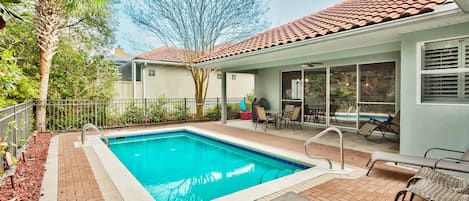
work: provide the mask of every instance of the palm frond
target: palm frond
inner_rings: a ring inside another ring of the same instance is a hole
[[[5,14],[6,15],[13,18],[20,20],[23,20],[23,18],[19,15],[14,12],[14,11],[7,7],[1,2],[0,3],[0,16],[2,16],[2,18]],[[3,1],[6,2],[10,2],[15,3],[18,1]]]

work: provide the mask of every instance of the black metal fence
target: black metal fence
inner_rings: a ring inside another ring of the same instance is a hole
[[[156,99],[131,99],[111,100],[107,101],[103,100],[51,100],[47,102],[47,121],[46,126],[48,130],[55,131],[71,131],[81,129],[84,124],[91,123],[100,128],[107,128],[168,123],[175,122],[185,122],[211,120],[216,120],[220,119],[221,113],[221,98],[206,98],[204,102],[200,103],[201,112],[197,115],[197,103],[195,98],[158,98]],[[227,112],[229,118],[239,118],[239,103],[243,98],[227,98]]]
[[[25,143],[32,134],[31,130],[33,126],[33,102],[25,102],[20,104],[14,105],[6,108],[0,109],[0,157],[3,157],[3,154],[8,151],[10,152],[17,158],[21,151],[24,147]],[[0,159],[0,168],[3,169],[5,164]]]

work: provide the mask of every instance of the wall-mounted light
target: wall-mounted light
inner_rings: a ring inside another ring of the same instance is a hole
[[[305,78],[305,82],[309,82],[309,79],[307,78]]]

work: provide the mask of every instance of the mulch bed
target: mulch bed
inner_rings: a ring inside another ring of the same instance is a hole
[[[41,187],[45,169],[44,165],[47,158],[50,141],[52,134],[46,134],[38,134],[36,138],[36,143],[34,143],[34,139],[31,137],[28,143],[25,156],[27,161],[24,163],[22,159],[17,161],[17,168],[14,177],[15,189],[13,190],[11,186],[10,179],[6,178],[0,185],[0,201],[16,200],[19,201],[30,201],[39,200],[41,193]]]

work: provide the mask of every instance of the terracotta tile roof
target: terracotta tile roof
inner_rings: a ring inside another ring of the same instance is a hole
[[[177,62],[181,63],[185,62],[184,54],[185,50],[186,49],[164,46],[141,54],[136,56],[135,58],[138,59],[143,59],[154,60],[170,62]]]
[[[203,62],[232,56],[295,42],[319,37],[330,34],[349,30],[370,25],[416,15],[432,11],[439,5],[450,3],[453,0],[347,0],[343,2],[304,17],[281,26],[274,28],[218,51],[201,58],[196,62]]]

